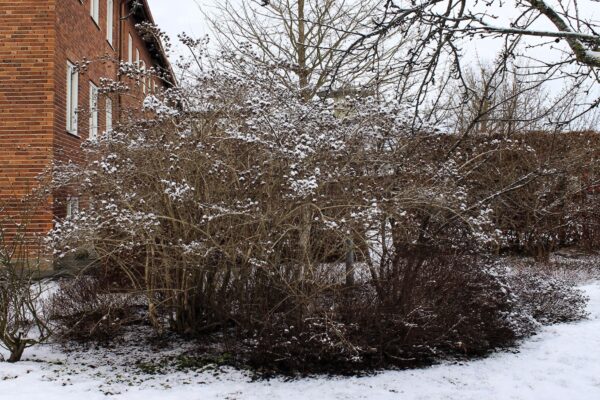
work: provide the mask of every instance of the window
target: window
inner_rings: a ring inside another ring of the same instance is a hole
[[[133,63],[133,39],[131,34],[129,34],[128,39],[128,61],[129,63]]]
[[[147,80],[145,75],[146,71],[145,63],[142,59],[140,62],[139,60],[139,66],[142,74],[141,78],[143,93],[146,94],[147,90],[147,86],[146,82]]]
[[[98,88],[90,81],[90,107],[89,130],[89,139],[92,140],[96,139],[98,136]]]
[[[69,197],[68,199],[67,197],[66,216],[67,218],[71,218],[76,215],[79,214],[79,198],[77,197]]]
[[[66,128],[69,133],[77,135],[78,122],[77,118],[78,96],[78,71],[72,63],[68,62],[67,65],[67,80],[66,101],[67,105],[66,116]]]
[[[99,1],[101,0],[90,0],[90,4],[91,8],[90,10],[90,14],[94,21],[98,24],[99,22]]]
[[[138,48],[136,48],[136,56],[135,63],[136,67],[140,68],[140,53]],[[140,79],[142,79],[138,77],[138,79],[136,79],[136,86],[139,86],[140,84]]]
[[[112,99],[107,97],[106,100],[106,111],[105,109],[106,117],[106,132],[109,133],[112,129]]]
[[[114,6],[113,0],[107,0],[107,40],[112,47],[113,43],[113,26],[114,10]]]

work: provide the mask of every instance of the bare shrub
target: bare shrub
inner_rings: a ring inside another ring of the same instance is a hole
[[[552,275],[537,268],[530,268],[516,270],[510,277],[510,284],[521,305],[520,308],[526,313],[530,315],[537,321],[543,324],[550,324],[576,321],[585,318],[587,314],[585,307],[587,303],[587,299],[583,292],[577,288],[573,282]]]
[[[137,311],[137,303],[132,295],[121,293],[117,290],[111,290],[106,283],[94,276],[80,276],[74,279],[61,281],[56,291],[51,297],[49,301],[52,319],[57,325],[56,335],[63,339],[82,341],[99,341],[104,342],[115,338],[123,332],[124,327],[135,322],[139,322],[141,318]]]
[[[596,211],[599,205],[600,197],[595,189],[599,183],[598,161],[600,145],[600,135],[595,132],[574,132],[564,133],[531,132],[524,134],[514,134],[509,138],[515,144],[489,156],[489,160],[472,174],[473,184],[472,189],[479,197],[499,187],[509,187],[521,178],[522,183],[505,193],[490,200],[490,206],[494,211],[494,222],[500,234],[499,248],[535,257],[539,261],[547,262],[551,252],[566,246],[577,246],[588,250],[597,249],[600,229],[600,217]],[[498,136],[468,140],[471,146],[494,147],[487,142],[505,140]]]
[[[55,181],[90,195],[88,209],[56,225],[52,235],[59,257],[81,246],[92,246],[103,271],[128,289],[146,296],[148,320],[160,333],[167,329],[193,337],[216,332],[245,344],[241,348],[252,363],[286,370],[351,369],[355,366],[416,365],[449,354],[479,355],[532,332],[531,325],[505,280],[508,272],[491,268],[485,258],[510,247],[511,232],[525,232],[532,224],[519,225],[521,216],[506,206],[536,188],[547,194],[555,190],[557,160],[538,162],[526,141],[504,137],[468,139],[456,146],[454,138],[426,125],[417,126],[404,104],[374,98],[306,99],[301,93],[275,83],[269,71],[247,64],[248,76],[201,69],[192,85],[167,92],[165,98],[149,97],[145,103],[146,119],[125,123],[98,141],[86,143],[87,165],[57,168]],[[577,151],[557,179],[578,177],[587,165]],[[95,327],[99,318],[112,312],[110,306],[78,311],[79,301],[73,302],[73,315],[97,315],[84,331]],[[537,240],[556,234],[550,217],[530,232]],[[571,209],[583,189],[569,190],[558,209]],[[91,303],[95,308],[102,299],[90,294]],[[545,193],[534,197],[553,203]]]
[[[358,370],[389,366],[410,367],[432,363],[442,357],[480,356],[495,348],[512,345],[514,341],[532,333],[536,327],[532,320],[521,317],[518,303],[510,289],[505,270],[483,264],[474,258],[432,257],[416,275],[410,296],[406,297],[390,289],[384,297],[378,297],[372,284],[359,285],[349,292],[340,289],[321,296],[311,315],[300,321],[290,320],[284,313],[275,313],[257,327],[251,341],[250,363],[259,368],[269,367],[279,371],[294,372],[335,371],[339,373],[352,373]]]
[[[50,337],[51,332],[47,310],[44,303],[45,295],[45,289],[41,281],[36,279],[39,275],[40,268],[39,259],[33,255],[29,236],[24,227],[18,232],[11,232],[10,236],[5,235],[4,227],[0,225],[0,346],[11,352],[7,362],[20,362],[25,349],[46,341]]]

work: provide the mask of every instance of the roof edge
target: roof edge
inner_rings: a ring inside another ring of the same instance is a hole
[[[152,35],[152,40],[157,50],[157,57],[161,67],[168,74],[169,80],[172,85],[176,85],[177,81],[171,64],[168,58],[161,40]],[[142,7],[135,10],[133,14],[140,20],[151,24],[156,25],[154,18],[147,0],[125,0],[128,8],[129,8],[137,1]]]

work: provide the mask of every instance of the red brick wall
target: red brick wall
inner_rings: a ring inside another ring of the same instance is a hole
[[[56,163],[83,162],[84,154],[81,148],[82,143],[89,136],[90,82],[100,87],[100,78],[117,79],[117,66],[118,52],[106,40],[107,20],[106,0],[100,0],[100,11],[98,24],[93,20],[90,13],[90,0],[59,0],[57,6],[55,26],[57,44],[54,56],[56,66],[54,71],[55,83],[54,90],[56,94],[54,101],[55,112],[53,152]],[[80,71],[78,90],[78,123],[77,136],[67,132],[66,122],[67,62],[83,65],[86,60],[90,63]],[[81,195],[77,193],[65,192],[55,192],[54,213],[58,219],[66,215],[66,200],[69,195]],[[99,135],[105,130],[105,118],[104,99],[100,95],[99,102]],[[118,0],[115,0],[113,23],[113,44],[117,47],[118,29]]]
[[[143,41],[136,32],[133,17],[126,18],[119,27],[120,15],[128,15],[120,0],[114,0],[113,33],[113,47],[107,42],[107,0],[100,0],[100,11],[98,24],[90,17],[90,0],[61,0],[58,5],[56,22],[57,42],[55,58],[55,99],[56,115],[54,126],[54,157],[57,162],[82,162],[84,154],[81,149],[82,142],[89,137],[89,100],[90,81],[99,87],[101,78],[118,79],[118,62],[120,57],[127,62],[128,52],[128,33],[131,32],[134,40],[134,48],[140,49],[140,58],[151,66],[150,57]],[[67,62],[79,63],[85,60],[89,61],[88,67],[79,75],[78,122],[78,137],[68,133],[66,129],[66,80]],[[142,100],[142,93],[134,82],[128,82],[133,90],[129,93],[118,97],[111,95],[113,102],[113,123],[116,124],[119,114],[119,105],[123,108],[140,108]],[[66,198],[76,193],[55,193],[54,214],[59,218],[64,217],[66,210]],[[101,94],[99,98],[98,133],[102,134],[106,130],[105,97]],[[77,193],[83,198],[85,193]],[[120,14],[118,9],[122,7]]]
[[[134,16],[130,16],[124,23],[122,27],[122,34],[120,43],[122,50],[122,60],[128,62],[128,39],[130,32],[133,39],[133,60],[135,63],[136,57],[136,49],[140,50],[140,58],[148,68],[154,67],[154,63],[147,49],[147,45],[137,32],[135,27],[138,22]],[[135,82],[125,78],[124,80],[129,86],[131,90],[130,93],[121,96],[120,102],[122,107],[121,111],[125,114],[129,114],[130,111],[135,110],[139,108],[145,96],[141,82]],[[156,79],[157,87],[160,85],[160,81]],[[150,94],[149,88],[146,88],[146,94]]]
[[[135,29],[136,19],[132,15],[120,24],[120,17],[128,14],[125,8],[125,1],[114,0],[113,35],[113,47],[107,41],[107,0],[100,0],[100,15],[97,25],[90,15],[90,0],[0,0],[0,224],[3,216],[23,214],[23,208],[17,201],[38,185],[37,177],[54,162],[83,162],[84,156],[80,146],[89,134],[89,100],[90,81],[100,87],[100,78],[118,79],[117,68],[119,58],[128,61],[128,33],[132,32],[134,48],[140,49],[140,57],[148,67],[154,65],[145,44]],[[66,107],[67,61],[77,64],[85,60],[90,63],[79,75],[78,114],[78,137],[66,131]],[[31,231],[43,234],[50,230],[54,218],[62,218],[66,213],[66,197],[74,194],[67,190],[55,193],[49,200],[49,206],[38,209],[32,217]],[[121,110],[140,110],[143,95],[141,87],[125,79],[132,89],[131,93],[113,98],[113,125],[117,122]],[[101,95],[99,101],[99,135],[105,130],[105,98]]]
[[[52,158],[52,133],[54,114],[54,78],[53,74],[54,64],[53,54],[56,41],[54,30],[55,20],[55,0],[0,0],[0,208],[5,207],[2,217],[23,213],[25,208],[17,199],[21,198],[37,186],[37,177],[50,165]],[[46,231],[51,228],[52,217],[47,209],[42,208],[32,212],[27,221],[35,231]],[[0,223],[7,225],[6,219],[0,219]]]

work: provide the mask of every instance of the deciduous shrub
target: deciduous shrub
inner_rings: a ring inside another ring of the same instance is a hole
[[[40,257],[35,255],[32,249],[32,238],[26,229],[27,225],[23,222],[9,221],[9,217],[0,215],[0,347],[9,351],[8,362],[15,362],[20,361],[26,349],[48,340],[51,334],[48,311],[45,305],[45,296],[46,288],[38,278],[40,269]],[[10,225],[20,227],[15,230],[8,231],[5,227]]]
[[[140,322],[141,318],[136,307],[138,303],[134,302],[134,296],[113,291],[107,283],[93,276],[81,276],[71,280],[62,280],[49,300],[51,318],[56,324],[58,328],[55,332],[58,338],[70,340],[105,342],[118,337],[123,331],[124,327],[135,322]]]
[[[551,230],[554,202],[549,198],[555,189],[555,164],[537,161],[527,141],[501,137],[465,140],[416,123],[403,104],[371,98],[307,99],[286,87],[274,84],[268,72],[249,64],[247,76],[232,75],[218,70],[202,71],[191,85],[167,92],[163,99],[151,95],[145,102],[146,119],[124,123],[108,135],[85,145],[88,164],[57,167],[55,181],[89,195],[89,207],[78,215],[57,224],[52,237],[59,256],[83,245],[92,246],[103,272],[115,277],[122,289],[145,294],[147,321],[161,331],[167,329],[192,337],[216,332],[244,344],[236,347],[251,363],[286,370],[307,370],[416,365],[449,354],[479,355],[529,334],[535,325],[510,287],[507,272],[494,268],[488,259],[503,250],[512,249],[510,240],[526,231],[540,240],[558,234]],[[518,225],[523,208],[512,214],[509,205],[532,189],[552,207],[552,211],[532,213],[545,223]],[[92,309],[81,309],[74,293],[69,315],[96,316],[82,331],[88,332],[113,311],[92,293]],[[560,212],[574,206],[582,188],[562,192]],[[560,172],[558,180],[579,175],[586,164],[582,162]],[[547,287],[546,296],[564,296]]]
[[[575,283],[534,267],[514,271],[510,276],[510,284],[518,298],[522,312],[530,315],[541,324],[550,324],[580,320],[587,316],[585,308],[588,300],[583,293],[575,287]]]
[[[378,296],[373,286],[368,283],[359,284],[351,290],[332,291],[320,297],[311,314],[299,321],[290,320],[284,313],[274,313],[256,327],[251,341],[249,358],[252,365],[263,368],[267,366],[280,371],[332,371],[352,373],[361,370],[390,366],[407,367],[426,365],[442,358],[481,356],[496,348],[510,346],[518,339],[531,334],[536,328],[535,321],[522,316],[519,302],[510,288],[505,269],[485,265],[473,258],[453,257],[431,257],[417,273],[409,296],[389,289],[384,296]],[[402,276],[395,277],[401,284]],[[396,283],[389,281],[390,287]]]

